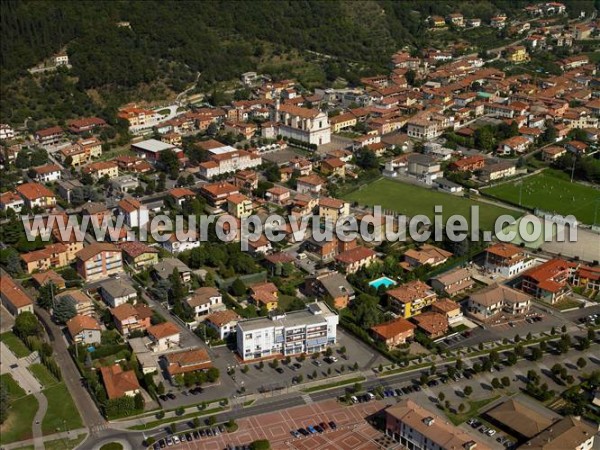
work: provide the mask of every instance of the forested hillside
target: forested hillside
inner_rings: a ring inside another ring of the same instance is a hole
[[[353,64],[351,71],[372,72],[385,68],[391,54],[403,45],[425,46],[424,18],[432,14],[442,15],[455,11],[486,19],[500,11],[508,12],[519,9],[530,2],[521,0],[447,1],[396,0],[326,1],[275,1],[271,0],[223,1],[25,1],[5,0],[0,3],[0,22],[4,38],[0,39],[1,89],[2,102],[0,121],[20,122],[30,115],[37,117],[49,108],[55,111],[57,104],[71,104],[73,96],[92,95],[94,101],[79,107],[84,109],[105,108],[126,100],[133,89],[142,86],[147,97],[160,97],[165,90],[179,91],[195,78],[196,71],[202,73],[201,82],[208,84],[216,80],[227,80],[255,67],[266,45],[303,51],[307,50],[331,56],[329,68],[340,58]],[[69,74],[54,74],[42,82],[30,80],[26,70],[66,46],[73,68]],[[64,92],[49,102],[43,95],[49,88],[48,84],[60,86]],[[594,8],[594,2],[581,0],[567,2],[587,11]],[[336,73],[343,76],[350,65],[334,67]],[[129,21],[131,28],[116,26],[119,21]],[[69,118],[57,111],[57,119]]]

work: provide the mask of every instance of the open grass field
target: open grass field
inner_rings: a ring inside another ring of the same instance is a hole
[[[46,397],[48,401],[48,409],[42,423],[42,431],[44,435],[55,433],[58,431],[64,431],[64,425],[69,430],[71,430],[83,427],[83,423],[75,404],[64,382],[58,384],[44,390],[42,392]]]
[[[344,199],[357,202],[361,205],[375,206],[379,205],[384,209],[392,210],[410,217],[419,214],[424,214],[432,220],[435,214],[434,209],[436,205],[443,205],[442,217],[445,222],[451,215],[458,214],[466,217],[468,221],[471,216],[470,210],[471,206],[479,206],[480,224],[480,230],[493,230],[494,221],[501,215],[506,214],[516,217],[520,216],[518,212],[474,200],[459,197],[433,190],[386,179],[381,179],[368,185],[345,196]]]
[[[0,334],[0,341],[2,342],[14,353],[17,358],[22,358],[27,356],[31,354],[29,350],[25,345],[13,332],[10,331]]]
[[[518,204],[521,191],[521,203],[524,207],[533,208],[537,207],[549,212],[553,212],[563,215],[573,214],[581,223],[592,224],[596,205],[600,200],[600,190],[578,183],[571,183],[567,174],[552,169],[548,169],[540,173],[526,178],[520,182],[509,182],[481,190],[483,192],[496,198]]]
[[[40,363],[32,364],[27,368],[40,383],[44,388],[52,386],[58,383],[58,381],[49,371],[44,365]]]
[[[8,417],[0,427],[0,444],[4,445],[9,443],[28,439],[32,438],[32,423],[38,408],[38,400],[32,395],[27,395],[11,403]]]
[[[26,394],[25,390],[18,384],[10,374],[7,373],[0,375],[0,381],[5,388],[12,401],[25,396]]]

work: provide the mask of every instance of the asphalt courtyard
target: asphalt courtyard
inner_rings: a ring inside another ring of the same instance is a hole
[[[374,441],[383,434],[365,422],[365,418],[384,408],[387,404],[383,401],[374,401],[350,406],[346,406],[334,400],[328,400],[317,403],[312,403],[271,413],[254,416],[238,420],[238,430],[233,433],[225,433],[216,437],[204,438],[188,443],[183,443],[176,447],[182,449],[194,449],[221,450],[230,445],[247,445],[258,439],[268,439],[273,449],[296,449],[300,450],[323,449],[335,449],[344,450],[359,449],[363,450],[380,448]],[[323,433],[305,437],[294,438],[290,432],[299,428],[330,421],[334,421],[337,426],[337,430],[328,430]]]

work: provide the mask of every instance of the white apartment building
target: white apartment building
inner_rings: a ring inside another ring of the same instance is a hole
[[[334,312],[323,302],[316,302],[308,305],[306,309],[268,317],[240,321],[237,325],[237,350],[243,361],[280,355],[284,356],[322,351],[329,345],[335,344],[337,340],[337,327],[339,320],[338,315]]]
[[[6,124],[0,124],[0,140],[6,140],[13,139],[15,136],[15,132],[13,128],[10,125]]]
[[[201,146],[210,152],[209,160],[200,164],[199,171],[200,175],[206,179],[211,179],[222,174],[231,173],[260,166],[262,163],[262,159],[260,155],[251,153],[247,151],[234,148],[230,146],[221,144],[216,141],[209,141],[206,143],[213,142],[221,146],[216,147],[206,148],[206,146]]]
[[[279,132],[282,136],[294,139],[311,144],[320,145],[331,143],[331,128],[327,114],[317,109],[309,109],[287,104],[281,105],[276,101],[274,122],[279,122]]]

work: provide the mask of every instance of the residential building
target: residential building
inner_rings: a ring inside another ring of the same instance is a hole
[[[80,276],[86,281],[94,281],[105,278],[122,271],[122,255],[120,249],[114,244],[102,242],[97,242],[88,245],[76,253],[76,268]]]
[[[550,146],[542,149],[541,154],[542,152],[542,159],[547,162],[552,162],[558,160],[561,156],[565,155],[567,151],[564,147],[556,146]]]
[[[66,325],[72,341],[76,344],[82,344],[86,345],[99,344],[101,341],[101,328],[99,322],[93,317],[86,315],[77,315],[67,321]]]
[[[405,448],[416,450],[490,450],[490,447],[477,437],[471,435],[462,428],[452,425],[445,417],[441,417],[434,413],[424,408],[410,399],[404,399],[385,409],[385,434]]]
[[[573,272],[571,283],[574,286],[579,286],[585,289],[595,291],[600,291],[600,267],[580,266]]]
[[[524,136],[514,136],[500,142],[496,151],[498,154],[505,155],[518,154],[526,152],[532,142]]]
[[[366,247],[358,246],[339,253],[335,258],[336,262],[345,273],[354,273],[362,268],[370,265],[376,261],[378,253]]]
[[[467,269],[461,268],[456,268],[431,279],[430,284],[438,293],[452,297],[472,288],[475,284],[470,275],[470,273]]]
[[[35,138],[41,146],[49,146],[58,144],[64,136],[64,130],[59,126],[52,127],[36,131],[35,134]]]
[[[153,272],[159,279],[164,280],[168,280],[176,269],[183,283],[187,283],[191,281],[191,269],[184,263],[180,260],[176,258],[165,258],[157,264],[153,266]]]
[[[401,285],[386,292],[392,309],[394,311],[402,317],[407,318],[420,314],[424,308],[434,303],[437,299],[437,294],[426,284],[419,280],[415,280]]]
[[[462,321],[463,317],[461,306],[453,300],[443,298],[435,302],[431,307],[431,311],[445,315],[447,319],[450,326]]]
[[[178,375],[182,375],[191,372],[206,370],[214,366],[206,350],[202,349],[193,349],[177,352],[169,353],[163,356],[164,364],[170,379],[173,380]]]
[[[268,312],[277,309],[279,298],[279,291],[276,285],[270,282],[264,282],[250,286],[250,301],[259,309],[265,308]]]
[[[298,140],[305,143],[315,145],[321,145],[328,144],[331,139],[331,127],[326,113],[315,109],[302,108],[291,104],[285,104],[281,105],[277,99],[276,102],[273,120],[278,123],[278,133],[285,137]]]
[[[73,202],[72,201],[72,195],[75,190],[78,190],[79,192],[83,192],[83,185],[80,181],[76,179],[68,180],[61,181],[57,183],[57,191],[60,196],[69,203]]]
[[[69,156],[71,159],[71,166],[77,167],[87,163],[93,158],[101,157],[102,151],[102,144],[100,140],[94,137],[82,139],[75,143],[59,150],[64,162]]]
[[[217,288],[208,286],[204,287],[201,287],[195,290],[190,298],[186,299],[186,303],[193,312],[196,318],[207,315],[213,311],[221,309],[224,307],[221,293]]]
[[[135,241],[126,241],[118,244],[119,248],[122,250],[124,259],[128,265],[137,270],[155,266],[159,260],[158,258],[159,250],[141,242]]]
[[[567,416],[552,425],[542,432],[525,443],[523,447],[530,450],[561,450],[565,449],[582,450],[591,450],[594,446],[595,436],[598,430],[592,426],[584,422],[579,418]]]
[[[424,332],[430,339],[436,339],[444,335],[448,332],[449,324],[447,314],[433,311],[425,312],[413,317],[412,319],[420,330]]]
[[[150,128],[156,124],[158,120],[158,114],[154,111],[137,107],[135,106],[126,107],[119,110],[118,117],[127,120],[131,129],[133,130]]]
[[[355,298],[355,292],[353,288],[343,275],[334,271],[328,272],[307,278],[305,282],[305,288],[309,295],[315,295],[318,299],[330,298],[335,308],[340,309],[346,308]]]
[[[61,243],[50,244],[39,250],[23,254],[20,256],[28,274],[30,274],[36,271],[44,271],[56,267],[63,267],[69,265],[74,260],[74,256],[68,250],[68,246]]]
[[[521,442],[532,438],[553,424],[556,419],[548,414],[542,414],[543,409],[539,410],[533,408],[529,406],[518,397],[514,398],[510,398],[486,411],[484,416],[486,420],[503,431],[515,437]]]
[[[408,269],[420,267],[426,265],[433,267],[443,264],[454,255],[452,253],[432,245],[428,244],[424,244],[418,249],[410,249],[404,253],[404,258],[405,262],[404,267]]]
[[[179,346],[180,338],[180,331],[178,327],[170,321],[167,321],[162,323],[148,327],[147,330],[148,335],[152,342],[152,350],[155,352],[162,352]]]
[[[414,330],[416,326],[404,318],[398,318],[393,320],[376,325],[370,328],[371,334],[375,339],[384,343],[388,349],[392,348],[405,343],[414,336]]]
[[[0,124],[0,141],[10,140],[14,138],[15,136],[15,132],[13,128],[10,125],[6,124]]]
[[[210,327],[217,331],[220,340],[224,340],[232,334],[236,332],[236,327],[240,319],[240,317],[232,310],[225,309],[225,310],[213,312],[205,318],[205,323]]]
[[[412,153],[408,155],[408,174],[416,177],[427,184],[432,184],[435,179],[443,176],[443,172],[441,169],[440,163],[434,157],[418,153]]]
[[[211,179],[217,176],[242,170],[246,170],[254,168],[262,164],[262,159],[259,154],[235,148],[224,144],[215,140],[209,140],[207,141],[201,141],[196,144],[198,147],[208,152],[208,160],[199,165],[199,173],[202,178],[207,179]]]
[[[210,206],[216,210],[221,209],[227,204],[227,198],[231,195],[239,194],[239,188],[227,182],[218,182],[214,183],[206,184],[201,187],[200,194],[207,199]]]
[[[554,304],[566,295],[570,293],[570,288],[568,282],[575,265],[563,260],[557,258],[548,261],[538,266],[534,267],[522,274],[520,287],[523,291],[547,303]]]
[[[106,126],[106,122],[102,119],[97,117],[91,117],[87,118],[75,119],[67,121],[67,125],[70,132],[76,134],[81,134],[94,131],[96,128],[100,128]]]
[[[573,140],[566,144],[565,148],[570,152],[581,156],[586,154],[589,146],[585,143],[581,141]]]
[[[120,214],[124,215],[126,224],[132,228],[144,228],[149,221],[149,212],[147,207],[132,197],[124,197],[118,204],[118,209]]]
[[[110,312],[113,317],[113,320],[118,331],[124,336],[128,336],[131,332],[139,330],[143,331],[147,329],[151,326],[151,318],[153,314],[153,310],[146,305],[143,304],[133,305],[129,303],[124,303],[114,308],[110,308]]]
[[[128,282],[124,279],[107,279],[98,284],[102,298],[110,307],[114,308],[128,302],[135,303],[137,300],[138,294],[135,288]]]
[[[251,191],[258,187],[258,175],[256,171],[252,170],[242,170],[235,173],[234,179],[234,185],[241,189],[245,189]]]
[[[58,293],[55,292],[55,300],[57,304],[67,299],[73,302],[75,306],[76,312],[78,315],[91,316],[95,314],[94,303],[91,297],[79,289],[71,289]]]
[[[306,309],[280,314],[274,314],[268,317],[240,320],[237,325],[237,351],[241,358],[245,361],[254,359],[312,353],[323,351],[329,345],[337,343],[337,335],[338,315],[331,310],[324,301],[308,304]]]
[[[460,13],[451,13],[453,14],[449,14],[446,18],[446,22],[455,26],[460,27],[464,27],[464,16]]]
[[[327,176],[336,176],[341,178],[345,178],[346,169],[345,171],[346,163],[338,158],[327,158],[321,162],[320,170],[323,174]]]
[[[190,230],[190,231],[179,237],[177,232],[171,234],[171,236],[165,241],[161,242],[162,247],[168,251],[169,253],[176,254],[189,250],[200,247],[201,242],[198,238],[197,234],[194,230]]]
[[[313,174],[304,176],[297,179],[297,189],[296,189],[299,194],[303,194],[305,193],[315,195],[319,195],[326,183],[320,176]]]
[[[16,283],[13,278],[3,273],[0,277],[0,297],[1,303],[11,315],[16,316],[23,312],[29,312],[33,313],[33,303],[30,297],[23,289],[20,284]]]
[[[61,168],[56,164],[48,164],[33,168],[33,171],[35,174],[34,178],[36,182],[43,183],[48,183],[57,181],[62,178]]]
[[[516,175],[516,166],[514,162],[508,161],[501,161],[496,163],[488,165],[481,169],[479,177],[481,181],[485,182],[489,182],[494,181],[499,179]]]
[[[86,174],[90,174],[95,181],[97,181],[103,178],[111,179],[115,178],[119,176],[119,171],[118,164],[113,161],[97,161],[89,164],[82,168],[82,172]]]
[[[141,389],[134,371],[132,370],[124,371],[119,364],[113,364],[115,365],[101,367],[100,371],[107,395],[109,400],[120,398],[125,396],[132,397],[139,393]]]
[[[119,156],[113,159],[122,171],[138,173],[144,173],[149,172],[153,170],[153,166],[148,162],[144,159],[128,155]]]
[[[66,282],[62,276],[61,276],[53,270],[50,270],[33,274],[31,278],[34,283],[35,287],[40,288],[44,286],[49,283],[53,283],[57,290],[65,289],[66,285]]]
[[[513,46],[506,49],[506,59],[513,63],[526,62],[529,58],[526,47],[522,46]]]
[[[407,122],[407,133],[409,137],[424,140],[430,140],[440,136],[449,125],[447,118],[437,113],[422,113],[410,118]]]
[[[31,209],[36,208],[50,209],[56,207],[56,195],[49,189],[40,183],[30,182],[17,186],[16,191],[23,199],[26,205]]]
[[[227,210],[230,214],[239,219],[246,218],[250,216],[254,208],[253,204],[250,198],[243,194],[239,193],[238,194],[234,194],[227,197]]]
[[[197,195],[195,192],[187,188],[179,187],[170,189],[167,193],[170,198],[172,198],[179,207],[183,206],[184,202],[194,199]]]
[[[523,249],[512,244],[500,242],[492,245],[485,250],[485,261],[484,265],[485,269],[493,273],[499,274],[507,278],[515,276],[532,266],[534,259],[528,256]]]
[[[12,210],[16,213],[20,213],[25,204],[23,198],[13,191],[9,191],[4,193],[0,194],[0,210],[5,211]]]
[[[345,113],[329,118],[330,125],[333,133],[338,133],[343,130],[349,128],[356,126],[357,122],[356,118],[353,114],[349,113]]]
[[[475,318],[483,321],[487,321],[501,313],[513,315],[524,315],[529,311],[531,300],[529,296],[519,291],[504,285],[498,284],[492,284],[470,295],[467,302],[466,313]]]
[[[325,221],[329,221],[334,225],[340,217],[346,217],[350,215],[350,204],[342,200],[337,199],[328,197],[320,197],[318,201],[319,208],[319,212],[318,214],[321,220]]]
[[[270,201],[276,204],[281,205],[288,203],[291,197],[291,192],[289,189],[279,186],[274,186],[266,191],[266,198]]]

